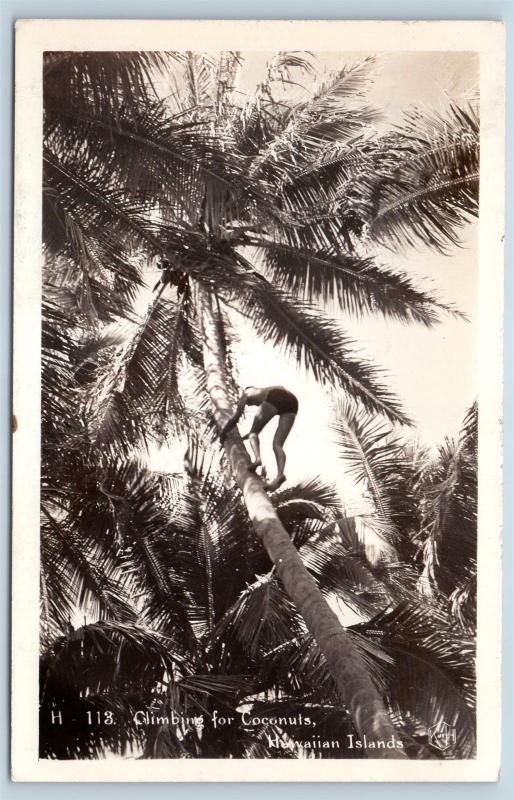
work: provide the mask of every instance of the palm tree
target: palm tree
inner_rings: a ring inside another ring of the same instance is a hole
[[[352,343],[335,321],[325,316],[320,304],[334,300],[344,313],[377,313],[432,326],[440,313],[450,311],[399,274],[380,266],[369,254],[375,242],[424,242],[441,249],[455,241],[457,228],[477,210],[477,121],[472,109],[450,107],[446,116],[426,119],[414,112],[401,131],[379,136],[369,127],[375,113],[361,98],[372,66],[369,61],[341,70],[298,100],[278,92],[296,71],[311,72],[310,62],[299,54],[280,54],[268,65],[266,78],[251,96],[241,100],[234,87],[242,57],[228,52],[215,59],[197,54],[64,54],[47,54],[45,66],[44,236],[49,265],[47,273],[59,306],[64,304],[98,339],[109,322],[132,318],[143,263],[161,263],[163,282],[125,346],[94,344],[92,360],[81,332],[75,376],[85,374],[86,440],[100,452],[128,453],[146,441],[187,428],[187,414],[181,388],[181,369],[187,369],[201,406],[208,391],[212,415],[205,426],[211,437],[231,415],[237,384],[229,366],[233,334],[228,314],[246,314],[256,331],[305,365],[316,379],[345,390],[369,411],[406,423],[399,401],[377,380],[378,369],[352,356]],[[272,561],[279,578],[321,650],[359,733],[388,739],[395,731],[359,652],[306,569],[259,477],[248,471],[249,459],[236,429],[228,434],[223,445],[227,463],[242,493],[251,522]],[[161,98],[155,87],[163,75],[176,86],[169,98]]]
[[[431,449],[400,435],[389,423],[371,421],[352,402],[336,403],[333,427],[344,463],[372,500],[372,511],[368,510],[357,531],[356,518],[341,518],[334,527],[343,541],[346,561],[358,561],[361,567],[370,571],[376,581],[375,594],[367,597],[376,604],[379,592],[382,596],[384,611],[357,628],[384,632],[402,618],[403,631],[391,650],[396,659],[395,676],[402,675],[402,659],[417,661],[416,668],[407,663],[405,677],[397,681],[404,711],[415,698],[424,703],[416,687],[422,679],[432,703],[432,719],[458,719],[463,727],[459,736],[472,751],[474,738],[475,682],[477,508],[477,444],[478,412],[476,402],[468,409],[457,441],[446,439],[442,446]],[[456,679],[466,701],[449,709],[447,699],[456,692],[448,686]],[[432,655],[425,663],[424,640],[438,653],[439,664],[435,667]],[[426,716],[411,706],[412,718],[420,720]]]
[[[434,456],[425,459],[424,467],[420,472],[414,488],[421,512],[421,534],[418,539],[423,555],[424,570],[421,579],[421,588],[427,594],[442,593],[448,600],[452,611],[463,628],[474,631],[476,626],[477,535],[478,463],[478,407],[476,401],[467,412],[457,440],[447,438]]]
[[[417,440],[400,435],[388,422],[371,420],[351,402],[338,402],[335,407],[333,428],[341,456],[357,482],[371,498],[373,510],[365,515],[364,524],[374,533],[383,557],[377,568],[388,570],[387,583],[391,584],[392,575],[403,565],[400,582],[401,594],[412,590],[442,601],[464,627],[474,632],[476,597],[477,509],[477,451],[478,407],[475,401],[466,414],[457,440],[446,438],[443,444],[434,449],[422,446]],[[359,547],[354,527],[345,519],[345,534],[349,548],[358,548],[369,559],[369,543]],[[405,572],[406,565],[410,565],[410,573]]]

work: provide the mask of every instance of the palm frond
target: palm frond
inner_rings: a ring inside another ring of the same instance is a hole
[[[123,564],[125,569],[133,573],[134,591],[138,594],[142,612],[146,622],[195,652],[196,638],[193,628],[194,606],[190,601],[183,568],[185,560],[179,544],[183,541],[183,532],[177,509],[177,499],[167,497],[169,490],[158,474],[151,473],[137,460],[111,462],[105,472],[101,489],[111,504],[123,553]]]
[[[326,304],[335,299],[343,310],[359,316],[366,313],[376,313],[405,322],[417,322],[430,326],[437,322],[440,312],[456,313],[454,309],[415,287],[408,276],[377,265],[369,258],[359,258],[348,254],[310,250],[275,241],[266,242],[260,239],[258,247],[264,256],[265,269],[275,285],[309,301],[321,301]]]
[[[274,500],[277,508],[285,508],[288,504],[293,503],[304,502],[309,505],[321,507],[328,511],[336,511],[339,507],[339,500],[335,487],[325,481],[321,477],[317,476],[312,478],[304,480],[286,489],[282,489],[274,494]]]
[[[388,604],[392,598],[386,586],[377,578],[360,558],[348,554],[341,542],[330,540],[326,540],[321,536],[311,538],[300,547],[299,551],[306,566],[316,579],[320,588],[325,594],[335,596],[341,599],[346,606],[363,616],[369,616],[379,604]]]
[[[166,637],[138,623],[124,623],[103,621],[86,625],[76,630],[70,628],[65,635],[54,641],[52,645],[42,656],[40,679],[40,757],[45,758],[99,758],[108,751],[123,755],[141,747],[146,735],[133,717],[136,711],[149,709],[167,677],[183,666],[181,654],[172,652],[173,643]],[[51,723],[51,711],[64,706],[69,710],[62,727]]]
[[[370,418],[362,409],[358,409],[355,404],[349,401],[337,401],[335,413],[335,421],[330,425],[336,436],[342,457],[357,481],[364,484],[372,498],[377,518],[381,525],[381,529],[393,544],[399,538],[388,494],[388,487],[391,477],[401,468],[402,452],[400,441],[392,439],[392,428],[381,420]]]
[[[51,299],[43,298],[42,307],[41,352],[41,380],[42,394],[46,401],[42,405],[42,418],[43,440],[57,445],[63,445],[65,439],[76,427],[76,420],[81,406],[74,390],[73,355],[76,344],[69,328],[69,320],[66,312],[61,305]]]
[[[425,736],[428,727],[444,720],[457,729],[456,757],[469,758],[473,756],[475,745],[475,730],[473,714],[473,701],[470,691],[473,681],[473,670],[472,666],[473,642],[461,634],[440,613],[403,603],[393,611],[381,613],[366,623],[352,627],[365,635],[368,629],[379,636],[381,646],[393,656],[394,662],[387,681],[391,705],[401,717],[410,717],[424,728]]]
[[[61,588],[57,596],[68,598],[65,608],[57,610],[58,620],[62,623],[64,615],[76,606],[91,605],[91,601],[95,601],[100,616],[107,615],[120,621],[133,620],[136,613],[129,603],[127,588],[123,584],[121,572],[107,547],[101,548],[90,541],[83,541],[67,520],[57,519],[43,504],[42,545],[43,564],[46,585],[61,582]]]
[[[47,671],[55,681],[57,674],[63,687],[67,686],[77,693],[90,691],[94,693],[115,691],[119,689],[139,692],[146,695],[164,678],[167,672],[172,674],[176,665],[181,666],[184,660],[179,653],[175,655],[172,641],[167,637],[139,623],[125,623],[101,620],[71,631],[54,643],[47,656]],[[113,671],[112,664],[118,664],[118,668]],[[44,682],[42,688],[44,697],[46,688]]]
[[[184,302],[164,298],[161,291],[151,303],[146,314],[139,323],[134,334],[114,368],[106,373],[104,384],[100,388],[100,397],[97,401],[96,441],[100,444],[127,447],[134,446],[140,441],[147,442],[166,428],[176,431],[184,430],[186,414],[178,383],[184,340]]]
[[[314,478],[295,485],[291,488],[274,493],[273,502],[281,522],[288,531],[297,547],[312,536],[316,536],[319,529],[324,528],[329,520],[335,517],[339,510],[340,504],[335,488],[323,482],[321,478]]]
[[[98,108],[121,108],[128,103],[136,109],[142,101],[156,97],[152,79],[158,72],[165,73],[173,61],[181,61],[183,57],[181,53],[144,51],[103,51],[86,52],[48,51],[44,53],[45,103],[60,110],[68,103],[94,102]]]
[[[259,578],[241,594],[217,625],[215,633],[217,637],[222,637],[229,647],[233,638],[250,656],[254,656],[260,649],[269,650],[290,637],[292,631],[298,629],[297,612],[274,577],[269,574]]]
[[[341,101],[353,96],[365,94],[372,80],[371,69],[376,59],[369,57],[360,62],[349,66],[344,66],[341,70],[333,72],[315,88],[312,99],[308,102],[307,107],[309,112],[323,113],[338,105]]]
[[[459,622],[462,627],[473,632],[476,625],[477,591],[477,569],[476,564],[471,561],[467,568],[468,574],[454,590],[450,596],[450,609],[452,614]]]
[[[463,580],[467,579],[476,561],[477,533],[477,464],[473,451],[466,448],[468,441],[464,435],[460,443],[448,440],[439,449],[418,489],[423,511],[423,532],[419,538],[422,543],[425,569],[421,579],[421,588],[428,590],[439,589],[449,596]]]
[[[475,400],[468,410],[463,421],[460,437],[461,442],[465,451],[469,452],[472,458],[476,461],[478,460],[478,404]]]
[[[377,182],[377,197],[378,209],[371,222],[371,235],[390,246],[406,244],[411,245],[421,242],[443,252],[448,244],[459,244],[458,231],[463,225],[478,214],[479,158],[479,122],[477,109],[472,106],[462,107],[452,103],[445,116],[423,113],[418,108],[408,114],[400,136],[400,146],[396,177]]]
[[[144,216],[147,210],[144,203],[127,197],[122,190],[113,185],[111,175],[106,172],[103,163],[93,158],[69,164],[59,158],[47,147],[43,155],[44,172],[43,201],[43,233],[46,245],[55,253],[59,253],[68,242],[69,218],[75,218],[75,224],[93,235],[95,231],[110,229],[111,233],[118,232],[130,243],[150,246],[152,255],[167,253],[152,230],[152,226]]]
[[[300,301],[274,288],[264,280],[247,278],[232,287],[237,295],[241,310],[251,317],[256,332],[283,352],[295,358],[297,364],[303,367],[319,381],[338,386],[351,395],[356,397],[369,409],[404,423],[409,422],[392,393],[376,381],[378,370],[364,360],[357,360],[351,351],[355,343],[342,332],[338,324],[320,313],[319,309],[308,303]]]

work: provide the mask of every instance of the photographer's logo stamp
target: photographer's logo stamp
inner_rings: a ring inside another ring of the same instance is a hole
[[[456,744],[456,728],[443,721],[432,726],[428,730],[429,743],[440,750],[443,751]]]

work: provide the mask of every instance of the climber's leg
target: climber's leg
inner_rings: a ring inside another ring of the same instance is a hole
[[[280,414],[277,430],[274,437],[273,444],[273,448],[277,463],[277,475],[275,479],[267,484],[266,487],[268,490],[273,491],[279,487],[286,479],[284,472],[286,460],[286,456],[283,446],[291,430],[296,418],[296,413],[288,413]]]
[[[248,435],[250,446],[253,453],[254,459],[251,465],[250,469],[254,470],[258,467],[262,465],[260,449],[259,434],[265,426],[277,413],[275,407],[271,404],[265,401],[259,407],[253,421],[251,429]]]

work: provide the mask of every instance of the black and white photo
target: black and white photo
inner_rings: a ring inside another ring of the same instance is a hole
[[[17,130],[17,200],[30,199],[17,218],[15,266],[14,601],[14,713],[28,707],[17,672],[24,585],[30,604],[30,742],[14,737],[17,771],[30,758],[35,779],[187,780],[188,761],[201,765],[203,780],[366,780],[366,761],[374,760],[378,780],[494,779],[497,768],[498,630],[500,487],[502,124],[501,25],[470,22],[459,39],[458,23],[414,23],[413,39],[393,23],[339,24],[340,45],[327,23],[218,23],[210,31],[197,23],[169,23],[169,48],[160,30],[98,21],[64,22],[54,31],[38,20],[21,23],[17,106],[31,102],[33,126],[25,164],[20,149],[26,132]],[[29,536],[33,544],[22,578],[19,540]],[[29,393],[20,381],[30,353],[35,354]],[[21,275],[34,287],[21,304]],[[86,776],[95,763],[105,778]]]

